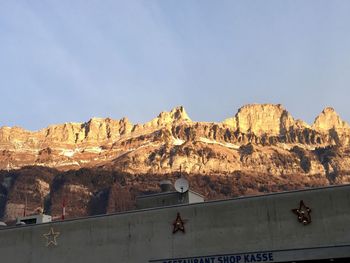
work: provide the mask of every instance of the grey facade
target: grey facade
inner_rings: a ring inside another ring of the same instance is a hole
[[[149,208],[169,206],[183,204],[189,204],[200,203],[204,202],[204,197],[198,193],[190,190],[182,194],[178,192],[175,191],[163,192],[155,194],[152,194],[144,196],[140,196],[136,198],[136,207],[139,209],[145,209]]]
[[[0,229],[0,247],[1,263],[64,263],[68,262],[81,263],[101,262],[106,263],[126,262],[197,263],[292,262],[324,259],[338,261],[343,257],[343,262],[350,262],[350,185],[331,187],[240,198],[227,200],[140,210],[125,213],[57,222],[46,223],[37,225]],[[305,224],[299,222],[297,216],[292,210],[299,208],[301,199],[311,210],[311,223]],[[179,214],[184,223],[184,232],[180,231],[174,232],[173,223]]]

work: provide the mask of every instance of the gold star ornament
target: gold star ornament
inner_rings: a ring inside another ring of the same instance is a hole
[[[299,208],[293,209],[292,210],[293,213],[297,215],[298,219],[299,222],[305,225],[310,224],[311,222],[311,217],[310,212],[311,214],[311,209],[304,204],[303,200],[301,200],[299,206]]]
[[[52,245],[52,246],[56,246],[58,245],[57,240],[57,239],[60,234],[59,232],[55,232],[53,228],[51,227],[49,232],[47,234],[43,234],[43,236],[46,240],[46,246],[48,247]]]

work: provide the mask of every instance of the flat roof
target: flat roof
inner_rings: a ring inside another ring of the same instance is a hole
[[[152,194],[148,194],[137,196],[136,199],[140,199],[144,198],[153,197],[164,195],[178,194],[182,194],[176,191],[169,191],[167,192],[161,192]],[[183,193],[184,194],[188,192],[190,192],[196,195],[200,196],[204,198],[205,197],[201,194],[192,190],[189,190]]]

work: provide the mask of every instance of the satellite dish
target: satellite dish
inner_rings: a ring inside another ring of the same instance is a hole
[[[180,193],[184,193],[188,191],[189,189],[189,185],[188,181],[184,178],[180,178],[175,181],[175,187],[176,191]]]

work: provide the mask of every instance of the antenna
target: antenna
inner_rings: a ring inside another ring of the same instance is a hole
[[[66,204],[65,197],[63,197],[62,204],[62,214],[61,219],[64,220],[65,220],[65,208]]]
[[[26,216],[27,204],[27,188],[26,186],[25,195],[25,203],[23,215],[25,217]]]
[[[184,193],[188,191],[189,189],[189,183],[186,179],[182,177],[182,178],[177,179],[175,182],[175,187],[176,191],[180,193]]]
[[[25,197],[25,202],[24,207],[23,216],[26,217],[27,207],[28,203],[27,196],[27,189],[28,191],[27,181],[25,181],[25,187],[24,191]]]

